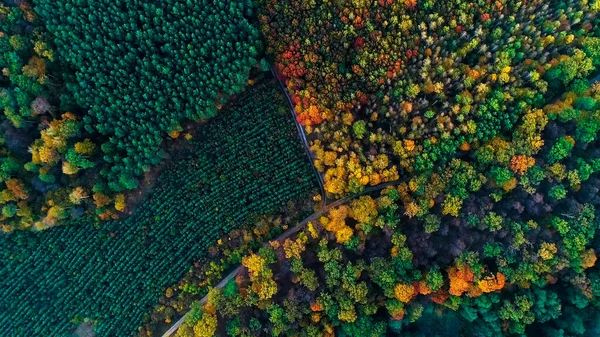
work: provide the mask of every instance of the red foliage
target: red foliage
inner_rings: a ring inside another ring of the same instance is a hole
[[[444,303],[449,296],[449,294],[445,291],[441,291],[441,290],[434,293],[430,296],[430,299],[435,303],[440,304]]]
[[[357,37],[354,42],[354,46],[356,49],[360,49],[364,44],[364,38],[360,37]]]
[[[383,7],[383,6],[390,5],[393,3],[393,0],[378,0],[378,4]]]

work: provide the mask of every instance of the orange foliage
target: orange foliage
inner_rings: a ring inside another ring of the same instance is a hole
[[[404,140],[404,145],[407,151],[411,152],[411,151],[415,150],[415,142],[412,140]]]
[[[463,142],[460,146],[460,150],[465,152],[470,150],[471,147],[469,143],[467,142]]]
[[[337,242],[340,243],[345,243],[352,237],[353,233],[352,229],[346,225],[345,220],[347,217],[350,210],[348,206],[344,205],[337,208],[334,208],[329,211],[328,217],[321,217],[320,222],[326,230],[335,233]]]
[[[397,257],[399,252],[399,248],[396,246],[395,246],[390,249],[390,255],[393,257]]]
[[[94,201],[97,208],[100,208],[106,206],[111,202],[109,197],[107,195],[100,193],[94,193],[93,196]]]
[[[524,174],[530,168],[535,165],[535,159],[531,157],[529,157],[525,155],[516,155],[511,158],[510,165],[510,169],[514,172],[520,174]]]
[[[415,8],[417,4],[417,0],[405,0],[404,3],[406,7],[410,9],[414,9]]]
[[[423,295],[427,295],[431,294],[431,288],[429,288],[424,280],[422,280],[417,283],[418,286],[417,286],[419,293]]]
[[[27,199],[29,197],[27,193],[23,184],[18,180],[14,178],[13,178],[6,180],[6,185],[7,189],[11,191],[16,198],[23,200]]]
[[[391,318],[394,320],[401,320],[403,319],[405,314],[405,310],[403,309],[401,309],[394,313],[393,312]]]
[[[505,278],[504,274],[498,272],[495,277],[489,277],[482,280],[478,282],[478,286],[480,290],[484,293],[487,293],[499,290],[501,290],[505,285],[506,278]]]
[[[319,312],[323,310],[323,309],[320,303],[318,301],[313,303],[312,303],[310,307],[312,311]]]
[[[450,288],[449,293],[454,296],[460,296],[469,289],[469,285],[470,286],[474,279],[474,275],[470,267],[466,265],[459,266],[453,267],[448,270],[448,274],[450,281]]]
[[[582,264],[581,264],[583,268],[589,268],[595,265],[597,258],[593,249],[589,249],[584,252],[581,255]]]
[[[477,286],[473,284],[471,284],[467,292],[467,296],[473,298],[475,298],[481,296],[483,293],[481,289]]]

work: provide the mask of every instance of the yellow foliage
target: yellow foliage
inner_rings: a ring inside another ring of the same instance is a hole
[[[298,260],[301,256],[301,254],[305,249],[306,245],[305,247],[306,240],[302,240],[302,237],[298,237],[296,240],[286,239],[283,244],[283,247],[286,259],[294,258],[298,258]],[[303,237],[306,238],[306,236]]]
[[[400,283],[395,286],[394,290],[394,294],[397,300],[403,303],[408,303],[416,294],[415,288],[412,284],[408,284]]]
[[[92,155],[96,148],[96,146],[90,139],[86,139],[82,142],[79,142],[75,143],[74,147],[76,152],[83,155]]]
[[[52,148],[51,148],[43,146],[38,149],[38,152],[39,158],[42,163],[47,163],[54,164],[58,161],[59,157],[58,156],[58,152]]]
[[[565,165],[559,163],[555,163],[548,168],[550,172],[554,175],[555,178],[559,181],[563,180],[566,176],[567,173]]]
[[[67,175],[73,175],[79,172],[79,167],[70,163],[66,161],[65,160],[62,164],[62,172]]]
[[[278,288],[277,287],[277,283],[269,278],[264,279],[256,281],[252,283],[252,288],[257,294],[260,300],[267,300],[277,293]]]
[[[387,155],[385,154],[380,154],[379,156],[378,154],[373,162],[373,168],[377,170],[382,170],[386,168],[389,164],[389,160]]]
[[[539,256],[544,260],[548,260],[552,259],[557,252],[558,250],[555,244],[551,243],[543,242],[538,252],[538,256]]]
[[[406,206],[405,212],[404,214],[411,218],[417,215],[421,209],[420,208],[415,202],[411,202],[407,205]]]
[[[352,229],[346,225],[345,220],[350,210],[349,206],[344,205],[337,208],[332,208],[329,212],[328,217],[321,217],[320,220],[322,226],[327,230],[331,232],[335,233],[336,237],[338,243],[345,243],[352,237],[353,233]]]
[[[342,115],[342,122],[344,125],[351,126],[354,121],[354,117],[352,113],[348,112],[347,112]]]
[[[341,244],[346,243],[351,238],[353,234],[353,231],[350,227],[346,226],[336,232],[336,241]]]
[[[512,178],[502,185],[502,187],[506,192],[510,191],[515,188],[516,188],[518,182],[516,178],[512,177],[514,178]]]
[[[460,197],[456,196],[448,195],[445,199],[442,206],[442,213],[445,215],[451,215],[457,217],[462,207],[463,200]]]
[[[414,192],[418,190],[419,189],[419,185],[417,181],[415,179],[411,179],[408,184],[408,186],[411,192]]]
[[[342,320],[340,321],[351,322],[355,322],[357,318],[357,316],[354,307],[351,308],[346,310],[340,310],[340,312],[338,314],[338,319]]]
[[[118,211],[122,211],[125,209],[126,205],[125,197],[124,194],[120,193],[122,194],[117,194],[115,198],[115,209]]]
[[[583,268],[589,268],[594,266],[596,262],[597,258],[593,249],[589,249],[585,251],[581,254],[582,265]]]
[[[324,156],[323,161],[326,166],[335,166],[335,161],[337,158],[337,153],[332,151],[326,151],[324,154]]]
[[[259,275],[265,263],[265,259],[256,254],[252,254],[248,256],[245,256],[242,260],[242,265],[243,265],[247,268],[251,278],[255,278],[259,277]]]
[[[307,225],[310,236],[314,239],[318,237],[318,233],[314,226],[312,222],[308,222],[308,225]]]
[[[210,337],[214,336],[217,330],[218,321],[216,315],[208,313],[207,311],[204,311],[200,320],[196,324],[193,329],[194,333],[194,337]]]
[[[355,200],[351,203],[350,216],[356,220],[361,223],[369,223],[373,221],[378,214],[377,209],[377,205],[375,201],[372,197],[368,196],[362,196],[357,200]]]
[[[347,174],[343,167],[334,167],[336,168],[331,168],[326,171],[324,179],[324,187],[327,192],[335,195],[339,195],[345,193]]]

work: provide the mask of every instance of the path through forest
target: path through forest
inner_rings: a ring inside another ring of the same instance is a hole
[[[330,204],[326,205],[326,195],[323,186],[322,175],[316,169],[313,164],[312,155],[310,152],[307,140],[302,126],[297,122],[296,115],[293,109],[293,105],[285,88],[279,79],[275,70],[271,68],[272,73],[279,83],[287,99],[299,133],[302,140],[303,140],[305,149],[311,161],[311,165],[319,179],[324,207],[319,211],[306,218],[295,226],[287,230],[274,240],[270,241],[282,241],[298,232],[306,226],[309,222],[314,221],[324,214],[330,209],[342,205],[351,200],[360,196],[381,190],[387,187],[399,184],[406,181],[406,177],[395,181],[382,184],[368,188],[357,194],[348,196],[338,200]],[[242,270],[242,264],[232,271],[214,287],[218,289],[222,288]],[[175,332],[183,322],[185,318],[185,314],[168,329],[161,337],[168,337],[175,333]],[[600,80],[600,72],[589,80],[590,84]],[[199,301],[202,304],[206,303],[208,294]],[[561,98],[559,96],[552,99],[552,101],[556,101]]]
[[[335,208],[363,195],[378,191],[390,186],[399,184],[405,181],[405,179],[400,179],[395,181],[382,184],[368,188],[357,194],[348,196],[338,200],[322,208],[322,209],[306,218],[295,226],[287,230],[274,240],[271,240],[265,244],[266,246],[269,242],[276,241],[282,241],[297,233],[305,227],[310,221],[315,221],[320,217],[328,212],[331,208]],[[242,271],[242,265],[240,265],[219,282],[214,288],[219,289],[223,288],[227,283]],[[161,337],[168,337],[174,334],[185,319],[185,314],[171,326]],[[209,295],[205,295],[200,301],[201,304],[205,304]]]

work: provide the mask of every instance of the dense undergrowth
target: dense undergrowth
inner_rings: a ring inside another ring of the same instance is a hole
[[[189,149],[177,155],[177,159],[159,176],[157,185],[148,199],[127,220],[98,223],[85,217],[68,225],[37,232],[17,231],[0,237],[0,329],[1,336],[64,336],[81,322],[92,324],[97,336],[126,336],[135,334],[145,314],[156,301],[163,288],[173,283],[187,271],[192,262],[207,254],[207,249],[219,236],[261,215],[276,211],[289,201],[310,197],[315,181],[281,93],[275,81],[266,80],[248,88],[199,132]]]

